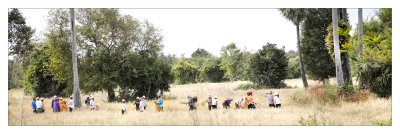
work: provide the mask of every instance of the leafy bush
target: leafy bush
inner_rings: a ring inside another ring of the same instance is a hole
[[[288,60],[288,70],[287,74],[286,79],[290,79],[299,78],[301,75],[300,69],[299,58],[296,54],[296,52],[292,51],[288,51],[290,52],[286,53]]]
[[[241,90],[256,89],[260,89],[263,87],[259,85],[251,82],[249,83],[245,83],[241,84],[237,87],[236,88],[237,90]]]
[[[286,78],[288,67],[288,59],[286,58],[285,51],[282,49],[278,49],[275,44],[267,43],[267,45],[264,45],[261,50],[260,50],[256,53],[254,55],[251,59],[250,65],[251,75],[251,81],[253,81],[259,85],[267,87],[276,88],[282,88],[286,86],[286,84],[282,81]]]

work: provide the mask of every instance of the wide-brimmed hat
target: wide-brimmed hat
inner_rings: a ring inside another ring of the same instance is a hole
[[[217,96],[213,97],[216,99],[217,99]]]
[[[123,99],[122,98],[122,102],[125,102],[127,100]]]

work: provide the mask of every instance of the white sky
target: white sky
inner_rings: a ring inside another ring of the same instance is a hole
[[[295,26],[279,14],[281,13],[276,9],[120,9],[121,14],[129,14],[135,18],[142,20],[146,19],[160,29],[164,38],[163,42],[164,46],[163,52],[166,54],[175,54],[179,57],[182,53],[187,57],[198,48],[203,48],[215,55],[219,57],[221,47],[233,42],[241,49],[246,48],[255,51],[259,49],[268,42],[277,44],[279,48],[284,46],[286,51],[291,50],[296,50],[296,35]],[[45,31],[47,24],[46,20],[49,9],[20,9],[23,15],[26,19],[27,24],[36,29],[35,38],[42,38],[43,31]],[[349,19],[353,29],[356,27],[357,19],[357,9],[348,9]],[[364,9],[363,14],[364,20],[375,16],[377,9]]]

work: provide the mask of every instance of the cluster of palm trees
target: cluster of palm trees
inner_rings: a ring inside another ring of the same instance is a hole
[[[296,26],[297,38],[297,44],[300,66],[301,76],[304,88],[308,88],[308,84],[307,79],[305,73],[302,57],[299,32],[300,23],[305,19],[308,14],[309,16],[309,9],[303,8],[281,8],[279,10],[284,17],[290,21]],[[343,71],[342,66],[339,42],[338,27],[338,11],[337,7],[332,9],[332,14],[333,32],[335,60],[336,74],[336,81],[339,86],[344,86],[345,82],[343,75]],[[359,55],[362,56],[363,50],[363,46],[361,43],[362,38],[363,34],[363,29],[362,10],[360,7],[358,10],[358,29],[359,35],[358,33],[359,51]],[[343,16],[345,16],[346,12],[345,11]],[[347,17],[342,17],[345,18]]]

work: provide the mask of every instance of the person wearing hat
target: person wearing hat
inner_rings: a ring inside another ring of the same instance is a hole
[[[124,99],[122,99],[122,107],[121,105],[122,110],[122,114],[125,114],[127,109],[127,107],[126,100]]]
[[[281,97],[280,99],[279,94],[275,94],[274,100],[275,106],[276,107],[278,108],[281,107]]]
[[[162,97],[161,96],[160,94],[158,97],[157,103],[159,106],[159,110],[158,108],[159,112],[163,111],[163,103],[164,101]]]
[[[53,110],[54,112],[54,106],[55,100],[57,97],[58,96],[54,96],[51,100],[51,107]]]
[[[138,97],[136,97],[135,103],[136,107],[136,111],[139,111],[140,110],[140,106],[139,108],[141,99]]]
[[[41,106],[43,106],[42,101],[40,101],[39,97],[36,97],[36,111],[37,113],[41,113],[43,107]]]
[[[139,106],[140,108],[140,112],[143,112],[145,110],[146,102],[145,96],[142,96],[140,102],[140,106]]]
[[[213,109],[217,109],[218,99],[216,95],[212,101],[212,107]]]
[[[72,112],[74,108],[74,101],[72,96],[71,95],[69,102],[68,101],[69,112]]]
[[[88,96],[85,101],[86,107],[89,107],[90,105],[90,100],[91,100],[89,96]]]
[[[272,98],[274,98],[273,93],[271,90],[269,94],[268,92],[266,95],[268,103],[270,108],[273,107],[275,107],[274,103],[274,99]]]
[[[208,110],[211,111],[212,107],[212,97],[210,93],[208,96],[207,102],[208,104]]]
[[[61,110],[60,105],[59,98],[56,97],[53,105],[53,112],[60,112],[60,108]]]
[[[92,99],[90,101],[90,106],[91,110],[95,110],[96,106],[95,105],[94,97],[92,97]]]

